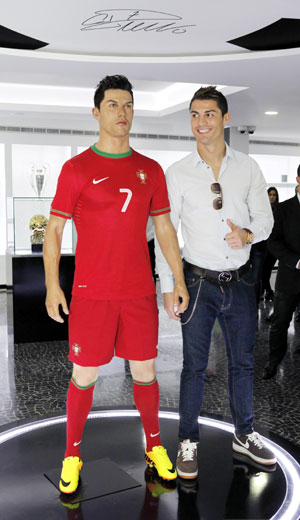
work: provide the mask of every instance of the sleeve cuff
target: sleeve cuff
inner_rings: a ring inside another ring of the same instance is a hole
[[[157,216],[168,213],[171,211],[170,206],[164,208],[156,210],[150,210],[149,215],[152,217]]]
[[[68,213],[58,210],[55,209],[51,207],[50,212],[50,214],[61,217],[61,218],[70,219],[72,218],[72,214]]]
[[[166,293],[169,293],[174,291],[174,280],[173,276],[166,276],[161,278],[160,279],[161,292],[162,294]]]

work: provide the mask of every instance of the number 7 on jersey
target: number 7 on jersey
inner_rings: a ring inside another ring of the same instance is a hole
[[[118,190],[122,193],[127,193],[127,196],[125,202],[122,207],[121,212],[126,212],[127,209],[129,204],[132,197],[132,191],[129,189],[123,188],[125,189],[120,189]]]

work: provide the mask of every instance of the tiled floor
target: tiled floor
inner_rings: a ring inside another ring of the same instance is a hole
[[[26,420],[64,412],[66,394],[72,366],[67,360],[67,351],[68,347],[66,342],[13,344],[12,315],[12,296],[3,291],[0,295],[0,390],[1,394],[0,415],[0,427],[21,419]],[[270,381],[263,381],[261,377],[262,369],[267,359],[269,326],[264,322],[271,309],[271,304],[260,303],[255,356],[254,413],[261,430],[265,428],[300,446],[300,412],[299,408],[300,394],[299,374],[300,370],[300,354],[295,351],[300,342],[300,324],[292,322],[289,331],[289,349],[276,377]],[[159,297],[160,321],[159,355],[157,362],[157,368],[160,391],[161,408],[177,409],[178,405],[179,382],[182,358],[180,324],[170,321],[162,307],[161,297]],[[210,414],[230,420],[230,415],[227,394],[227,363],[223,338],[217,323],[213,333],[209,366],[209,372],[207,376],[202,414]],[[95,388],[93,408],[112,408],[133,406],[131,377],[123,360],[115,358],[111,363],[100,370],[100,376]]]

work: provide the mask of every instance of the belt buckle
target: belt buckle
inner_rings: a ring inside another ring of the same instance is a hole
[[[232,279],[232,274],[228,271],[224,271],[219,273],[218,278],[219,282],[226,282],[226,283],[231,281]]]

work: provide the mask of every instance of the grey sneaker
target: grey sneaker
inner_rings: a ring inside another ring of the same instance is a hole
[[[178,448],[178,452],[176,464],[177,472],[180,477],[186,479],[193,479],[197,477],[198,473],[197,447],[197,442],[192,442],[188,439],[187,439],[179,443]]]
[[[274,454],[270,449],[266,447],[258,433],[254,431],[250,433],[245,435],[238,435],[234,434],[232,447],[235,452],[248,456],[257,463],[265,465],[271,465],[276,464],[277,460]]]

